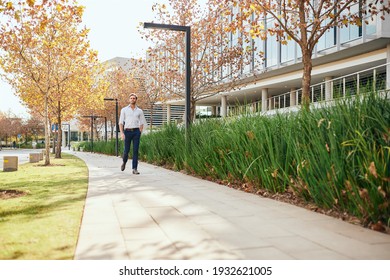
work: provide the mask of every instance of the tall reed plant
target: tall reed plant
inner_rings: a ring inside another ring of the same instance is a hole
[[[390,101],[390,93],[359,95],[338,101],[331,106],[296,113],[267,116],[252,114],[222,119],[204,119],[191,125],[189,142],[187,147],[184,128],[171,124],[156,132],[141,136],[140,159],[155,164],[169,166],[177,170],[185,170],[193,174],[225,183],[244,184],[251,187],[255,191],[261,188],[273,193],[293,192],[297,196],[323,208],[344,211],[361,218],[365,223],[381,221],[388,224],[390,220]]]

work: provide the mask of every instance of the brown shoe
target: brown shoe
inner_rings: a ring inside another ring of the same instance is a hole
[[[140,174],[137,169],[133,169],[132,173],[137,175]]]
[[[125,169],[126,163],[123,163],[121,166],[121,171],[124,171]]]

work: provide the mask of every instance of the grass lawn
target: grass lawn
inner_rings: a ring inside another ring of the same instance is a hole
[[[30,260],[56,260],[73,259],[77,242],[87,189],[88,181],[88,170],[83,161],[71,155],[62,154],[62,159],[51,158],[51,166],[43,166],[42,162],[19,165],[17,172],[6,172],[0,171],[0,259],[7,260],[25,259]]]

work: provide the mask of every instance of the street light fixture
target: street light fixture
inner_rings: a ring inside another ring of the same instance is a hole
[[[116,156],[118,156],[119,152],[119,148],[118,129],[119,131],[118,125],[119,121],[118,120],[118,99],[116,98],[104,98],[105,101],[115,101],[115,113],[116,129],[116,147],[115,145]]]
[[[152,23],[144,22],[144,29],[153,29],[168,30],[185,32],[186,44],[186,50],[185,54],[186,58],[186,62],[185,63],[186,67],[185,74],[186,72],[185,85],[186,99],[185,108],[186,116],[185,121],[186,141],[189,146],[189,142],[190,116],[190,109],[191,87],[191,57],[190,59],[191,53],[191,26],[172,25]]]

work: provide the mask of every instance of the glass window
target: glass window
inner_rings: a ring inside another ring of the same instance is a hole
[[[376,15],[373,19],[369,18],[367,19],[368,23],[366,26],[366,35],[372,35],[376,33],[377,32],[376,27]]]
[[[351,25],[349,26],[340,28],[340,43],[344,43],[358,38],[360,37],[359,34],[359,26]]]
[[[361,27],[359,26],[353,25],[350,25],[346,26],[342,26],[340,29],[340,43],[344,43],[358,38],[361,36]],[[354,14],[358,14],[359,12],[359,3],[356,4],[351,6],[350,13]],[[348,10],[345,13],[349,14],[349,10]]]
[[[268,36],[266,42],[266,50],[265,57],[266,67],[269,67],[277,65],[277,57],[278,43],[275,36]]]
[[[265,62],[264,64],[265,54],[265,41],[263,40],[259,37],[255,37],[253,40],[253,66],[254,70],[260,70],[265,68]],[[263,20],[263,25],[265,25],[265,20]]]
[[[277,65],[278,49],[278,43],[276,39],[276,36],[272,36],[268,35],[266,41],[266,46],[265,59],[266,67],[269,67]],[[266,28],[274,25],[274,19],[268,19],[266,23]]]
[[[317,46],[317,50],[319,51],[333,47],[336,43],[336,38],[335,33],[336,29],[334,28],[332,28],[330,29],[324,33],[324,34],[319,40]]]
[[[366,8],[367,12],[366,16],[365,16],[363,24],[366,24],[366,35],[371,35],[376,33],[377,31],[377,27],[376,29],[377,23],[377,17],[376,15],[372,15],[368,12],[369,8],[369,4],[375,2],[375,0],[368,0],[366,4]],[[367,23],[367,24],[365,23],[366,21]]]
[[[253,48],[254,52],[253,56],[254,64],[254,70],[259,70],[264,68],[264,42],[260,37],[259,39],[258,37],[254,39],[253,44]]]
[[[243,73],[249,73],[252,71],[253,71],[253,39],[248,36],[249,37],[243,38],[242,46],[243,50],[243,59],[242,63],[244,63],[243,68]],[[248,25],[247,30],[248,33],[250,29],[250,28]]]
[[[294,60],[295,54],[296,41],[290,40],[288,42],[287,40],[287,45],[281,45],[281,61],[282,63]]]

